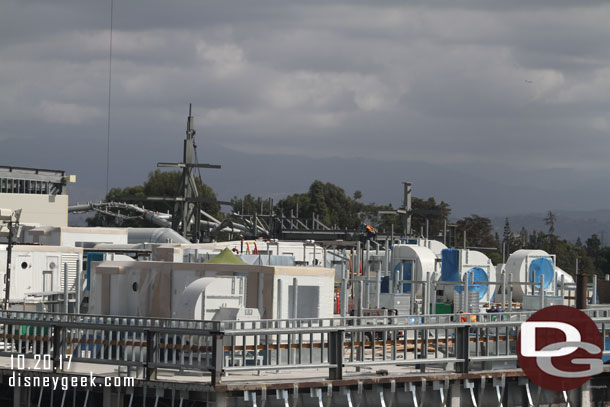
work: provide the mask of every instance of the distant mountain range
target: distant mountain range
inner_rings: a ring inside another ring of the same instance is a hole
[[[604,234],[610,237],[610,210],[598,210],[610,207],[610,189],[601,187],[607,182],[599,174],[560,167],[535,171],[530,171],[487,162],[454,164],[419,161],[405,150],[405,160],[395,161],[365,158],[323,157],[317,158],[285,154],[260,154],[238,151],[213,143],[200,142],[199,149],[199,162],[222,164],[221,170],[202,170],[203,181],[215,190],[219,199],[226,200],[249,193],[278,200],[289,194],[306,191],[315,179],[340,185],[350,196],[356,189],[364,193],[360,201],[400,206],[403,194],[402,181],[413,182],[413,195],[422,198],[434,197],[439,203],[442,199],[451,205],[453,220],[476,213],[491,218],[500,234],[507,213],[514,233],[524,226],[529,230],[548,230],[543,220],[550,208],[565,208],[561,210],[552,209],[557,215],[556,233],[572,241],[580,236],[583,241],[593,233]],[[87,155],[67,155],[53,143],[46,155],[38,154],[38,148],[18,165],[37,167],[67,167],[68,172],[77,174],[78,182],[69,189],[71,203],[98,200],[104,196],[105,184],[101,168],[89,164]],[[169,161],[179,154],[179,146],[169,151],[151,145],[149,150],[142,150],[140,145],[126,141],[113,160],[111,186],[124,186],[141,184],[146,178],[146,174],[156,168],[156,161]],[[9,140],[13,152],[27,149],[20,140]]]
[[[575,242],[580,237],[583,244],[591,235],[596,234],[601,239],[604,246],[610,237],[610,210],[582,211],[553,210],[553,213],[557,216],[555,226],[555,233],[562,238]],[[530,233],[534,230],[548,232],[548,227],[543,220],[547,217],[547,212],[508,216],[509,221],[512,233],[518,233],[523,226]],[[499,235],[502,236],[506,217],[498,217],[491,218],[494,228]]]

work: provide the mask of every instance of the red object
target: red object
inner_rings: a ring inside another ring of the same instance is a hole
[[[555,391],[567,391],[580,386],[589,380],[591,374],[582,371],[592,367],[585,362],[596,359],[601,363],[603,340],[596,323],[586,314],[575,308],[560,305],[543,308],[528,318],[527,323],[540,324],[540,327],[528,330],[529,334],[526,337],[526,343],[522,344],[524,325],[522,325],[517,338],[517,354],[520,367],[532,382],[543,388]],[[594,345],[599,352],[591,352],[580,346],[576,345],[571,353],[552,356],[533,356],[529,353],[540,351],[548,345],[567,341],[566,327],[576,331],[581,340],[572,343]],[[549,359],[553,368],[562,374],[569,373],[561,377],[554,372],[548,372],[542,359]],[[522,351],[522,345],[529,351],[525,356]],[[578,372],[586,373],[578,375]],[[570,377],[570,373],[576,375]]]
[[[339,288],[335,288],[335,314],[340,314],[340,290]]]

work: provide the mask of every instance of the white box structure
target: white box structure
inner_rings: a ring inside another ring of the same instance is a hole
[[[82,271],[82,265],[78,262],[82,260],[83,252],[81,248],[53,246],[14,245],[12,249],[10,300],[23,300],[35,293],[39,294],[45,292],[62,292],[64,288],[64,265],[68,265],[68,289],[72,292],[75,288],[77,273],[77,265]],[[0,245],[0,292],[4,295],[7,258],[6,245]]]
[[[61,227],[41,226],[32,229],[26,230],[24,234],[24,243],[35,243],[52,246],[67,246],[88,248],[100,243],[113,244],[128,244],[128,229],[124,228],[88,227]]]
[[[110,261],[91,263],[90,313],[96,314],[167,318],[180,316],[189,311],[183,309],[185,291],[190,284],[202,278],[217,277],[243,277],[244,285],[244,308],[257,308],[263,319],[290,318],[329,318],[333,317],[334,269],[319,267],[290,267],[217,264],[147,261],[131,262]],[[221,284],[216,299],[227,298],[225,308],[234,308],[238,305],[232,300],[240,286],[233,287],[233,292]],[[297,286],[296,311],[293,310],[295,281]]]

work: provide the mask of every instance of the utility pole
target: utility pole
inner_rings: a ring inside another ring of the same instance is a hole
[[[1,220],[8,220],[7,225],[8,229],[7,240],[7,261],[5,278],[4,285],[5,283],[5,288],[4,309],[7,310],[10,297],[11,275],[12,246],[14,245],[13,239],[15,234],[14,231],[19,228],[19,220],[21,212],[21,209],[17,210],[8,210],[11,212],[6,216],[0,216]],[[0,235],[4,235],[4,228],[0,226]]]
[[[411,225],[412,203],[412,182],[403,182],[404,190],[403,207],[406,213],[403,217],[403,226],[405,230],[405,234],[407,237],[411,235]]]
[[[194,137],[196,133],[194,126],[194,118],[192,115],[192,105],[189,103],[189,113],[187,121],[186,137],[184,141],[183,156],[183,161],[180,163],[158,163],[157,167],[173,167],[182,168],[182,173],[179,190],[174,200],[174,211],[172,217],[172,228],[186,238],[194,242],[199,242],[201,238],[200,221],[201,223],[201,203],[208,200],[199,196],[193,172],[193,168],[211,168],[220,169],[221,165],[203,164],[196,163],[196,158]],[[161,198],[156,200],[169,200]],[[219,203],[224,202],[215,201]]]

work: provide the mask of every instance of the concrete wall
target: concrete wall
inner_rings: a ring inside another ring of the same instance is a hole
[[[36,224],[52,226],[67,226],[68,222],[68,195],[48,195],[26,194],[12,194],[0,193],[0,208],[22,209],[20,223],[25,224]]]

